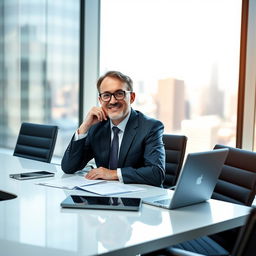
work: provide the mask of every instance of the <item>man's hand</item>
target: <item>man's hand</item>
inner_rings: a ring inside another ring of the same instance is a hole
[[[81,134],[85,134],[91,126],[104,120],[107,120],[107,115],[101,107],[93,107],[88,113],[85,119],[78,129],[78,133]]]
[[[116,170],[112,170],[102,167],[97,168],[93,169],[85,175],[85,178],[92,180],[100,179],[107,180],[118,180],[117,172]]]

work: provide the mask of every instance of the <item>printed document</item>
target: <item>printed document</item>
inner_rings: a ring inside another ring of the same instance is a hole
[[[92,180],[86,179],[86,178],[79,175],[75,175],[71,177],[57,179],[47,182],[41,182],[36,184],[41,185],[48,186],[52,187],[66,189],[72,189],[81,188],[85,186],[86,186],[103,182],[106,182],[103,180]]]
[[[93,193],[101,195],[106,195],[104,196],[118,194],[124,193],[133,192],[144,190],[144,188],[142,188],[132,185],[124,184],[119,182],[115,182],[107,181],[108,182],[100,183],[93,185],[84,187],[80,187],[77,189],[80,189]]]
[[[144,188],[138,187],[133,185],[125,184],[121,183],[117,181],[95,180],[91,180],[87,179],[86,178],[79,175],[73,175],[75,176],[65,178],[61,178],[45,182],[36,183],[36,184],[41,185],[58,188],[65,189],[80,189],[89,192],[101,195],[106,195],[104,196],[110,195],[119,194],[144,190]]]

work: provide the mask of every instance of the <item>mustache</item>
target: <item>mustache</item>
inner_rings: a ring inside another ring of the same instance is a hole
[[[117,102],[118,103],[110,104],[112,103],[108,104],[108,107],[118,107],[122,106],[122,104]]]

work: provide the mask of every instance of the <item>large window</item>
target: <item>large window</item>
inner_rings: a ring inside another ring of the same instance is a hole
[[[188,136],[188,152],[210,149],[217,143],[235,146],[236,132],[237,100],[239,69],[239,61],[241,10],[242,0],[101,0],[100,17],[100,27],[97,23],[98,7],[94,0],[81,2],[88,3],[85,16],[93,22],[85,22],[83,29],[86,35],[85,52],[85,79],[83,96],[85,100],[80,106],[86,113],[97,100],[95,84],[98,69],[97,65],[98,43],[100,44],[100,75],[108,70],[119,70],[131,76],[134,81],[134,87],[137,97],[132,107],[160,120],[165,124],[165,133],[184,134]],[[52,124],[57,124],[60,128],[54,154],[61,156],[79,123],[79,29],[80,0],[2,0],[0,4],[0,147],[14,148],[19,128],[22,121]],[[100,42],[97,36],[100,28]]]
[[[72,134],[78,125],[78,92],[79,70],[79,26],[80,0],[56,0],[52,1],[44,0],[4,0],[0,2],[0,147],[7,147],[14,148],[21,122],[25,121],[48,124],[56,124],[60,127],[55,150],[55,154],[62,155]]]
[[[171,133],[184,134],[188,136],[188,152],[212,149],[216,143],[221,143],[235,147],[236,131],[237,98],[239,71],[240,25],[241,21],[241,0],[101,0],[101,15],[100,72],[103,73],[108,70],[119,70],[131,76],[134,81],[137,97],[133,107],[151,116],[161,120],[165,125],[165,133]]]

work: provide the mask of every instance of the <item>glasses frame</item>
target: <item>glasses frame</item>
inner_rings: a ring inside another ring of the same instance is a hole
[[[113,93],[107,92],[99,93],[99,95],[100,99],[104,102],[109,102],[111,99],[113,95],[115,99],[118,100],[122,100],[126,97],[127,93],[131,93],[133,91],[118,90]],[[124,94],[122,98],[118,98],[116,97],[116,93],[119,93],[117,92],[122,92]],[[108,100],[104,100],[102,97],[103,94],[107,94],[109,95],[109,99]]]

